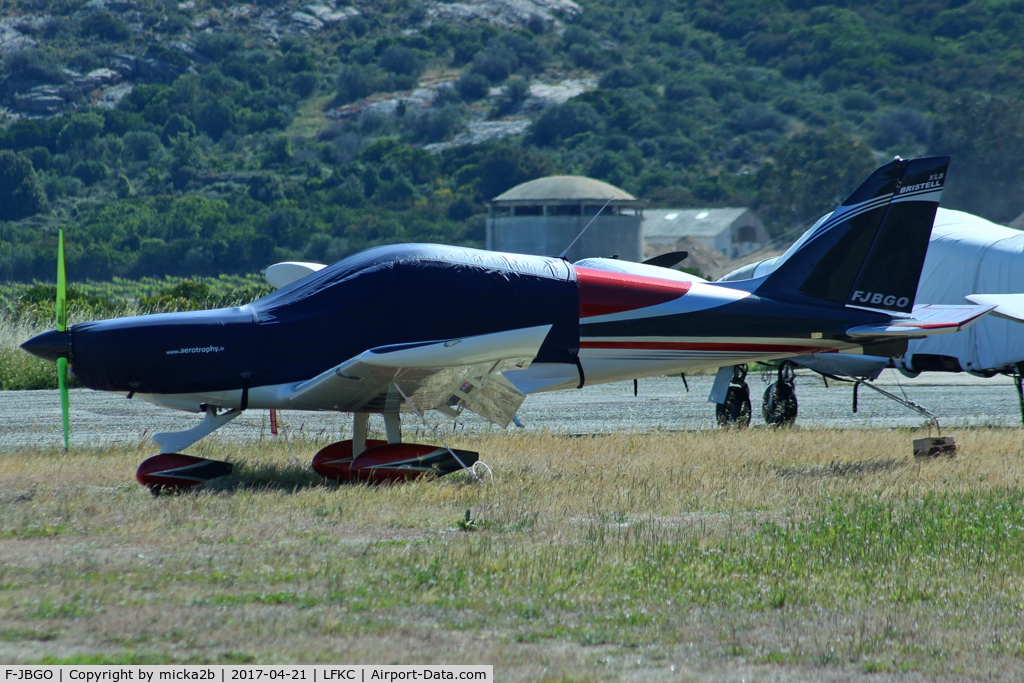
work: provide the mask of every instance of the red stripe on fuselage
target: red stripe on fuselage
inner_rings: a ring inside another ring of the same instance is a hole
[[[668,302],[685,295],[690,290],[690,283],[673,281],[651,277],[606,271],[583,267],[576,267],[580,301],[579,310],[580,318],[584,318],[611,314],[648,307]]]
[[[802,346],[779,344],[703,342],[653,342],[631,341],[616,342],[612,341],[581,341],[581,348],[600,349],[666,350],[728,351],[769,352],[791,352],[797,354],[803,354],[825,352],[835,350],[814,346]]]

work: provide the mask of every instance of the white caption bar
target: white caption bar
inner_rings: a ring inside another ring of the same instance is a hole
[[[0,665],[0,683],[37,683],[41,682],[62,683],[169,683],[181,681],[207,681],[213,683],[263,682],[334,683],[358,682],[362,683],[412,681],[475,681],[485,683],[493,683],[493,665],[315,665],[285,666],[181,665],[82,665],[22,666]]]

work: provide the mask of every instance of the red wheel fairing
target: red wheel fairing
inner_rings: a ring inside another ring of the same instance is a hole
[[[137,470],[136,477],[139,482],[155,493],[165,490],[178,490],[190,488],[215,478],[231,474],[234,466],[230,463],[183,454],[159,454],[144,461]]]
[[[352,459],[352,442],[348,440],[331,444],[317,453],[312,462],[312,469],[325,478],[342,481],[354,481],[361,480],[376,483],[404,481],[425,476],[442,476],[473,465],[478,459],[479,453],[462,450],[454,450],[455,457],[445,447],[417,444],[390,444],[377,440],[367,440],[367,450]]]

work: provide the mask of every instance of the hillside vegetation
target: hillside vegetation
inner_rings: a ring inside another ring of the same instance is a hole
[[[537,0],[468,4],[434,2],[265,0],[244,5],[222,0],[41,0],[29,2],[1,1],[2,98],[7,112],[0,131],[0,278],[26,282],[52,278],[57,227],[67,229],[69,275],[74,280],[253,273],[275,261],[292,258],[326,262],[376,244],[418,240],[482,246],[487,200],[519,182],[553,173],[586,174],[621,186],[659,206],[754,205],[775,235],[797,229],[830,208],[877,164],[895,155],[954,154],[944,205],[1007,222],[1024,210],[1024,0],[818,3],[801,0],[730,0],[687,3],[627,0]]]

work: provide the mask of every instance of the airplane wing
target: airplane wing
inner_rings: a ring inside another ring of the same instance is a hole
[[[916,338],[959,331],[968,328],[984,315],[994,309],[996,305],[981,305],[967,306],[926,304],[915,306],[910,316],[906,318],[892,320],[884,323],[858,326],[847,329],[846,334],[855,339],[864,338],[893,337],[898,338]]]
[[[974,294],[964,297],[970,302],[981,305],[995,306],[992,315],[1024,323],[1024,294],[1017,294]]]
[[[450,416],[456,416],[463,410],[474,412],[503,427],[508,425],[525,398],[524,394],[502,375],[503,371],[527,368],[537,355],[551,325],[533,327],[456,339],[393,345],[371,349],[307,381],[294,386],[284,399],[296,409],[380,412],[438,410]]]

